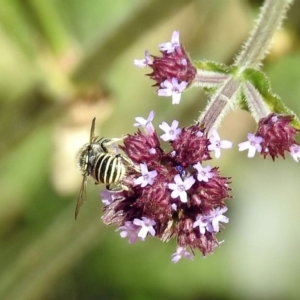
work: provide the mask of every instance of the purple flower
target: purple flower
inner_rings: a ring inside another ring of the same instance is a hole
[[[229,222],[229,218],[223,215],[228,209],[227,207],[219,208],[219,207],[214,210],[213,210],[211,215],[209,217],[210,222],[208,224],[208,228],[207,228],[209,232],[219,232],[219,222],[226,223],[227,223]]]
[[[171,125],[170,127],[166,122],[162,122],[162,124],[158,126],[165,132],[164,134],[160,136],[162,140],[167,141],[174,141],[181,132],[181,128],[178,128],[179,122],[176,120],[174,120]]]
[[[145,58],[140,60],[136,59],[134,60],[134,64],[135,66],[143,68],[144,67],[151,65],[153,62],[153,58],[150,56],[148,51],[146,49],[145,54]]]
[[[175,31],[172,33],[171,42],[168,42],[159,44],[159,49],[163,52],[171,53],[175,51],[175,48],[180,46],[179,35],[179,31]]]
[[[118,229],[120,232],[120,236],[123,238],[128,237],[128,241],[130,244],[134,243],[138,240],[142,240],[138,235],[140,228],[132,223],[131,221],[126,221],[124,225],[119,227]]]
[[[201,181],[208,182],[214,175],[212,171],[211,173],[212,168],[213,167],[209,166],[204,167],[198,162],[197,164],[193,166],[198,172],[197,177],[198,181],[201,182]]]
[[[190,260],[193,260],[194,256],[189,252],[187,251],[185,247],[183,247],[179,246],[179,248],[178,246],[176,252],[172,254],[172,259],[170,260],[174,263],[176,263],[183,257],[184,257]]]
[[[141,60],[134,60],[134,64],[139,67],[144,67],[149,66],[152,70],[150,74],[145,74],[155,81],[154,86],[158,87],[158,95],[163,96],[172,96],[173,100],[173,104],[177,104],[180,102],[181,92],[193,83],[197,73],[197,70],[191,61],[184,48],[180,43],[179,38],[179,31],[174,31],[172,35],[171,42],[163,43],[159,44],[159,48],[161,53],[161,56],[151,55],[146,51],[145,54],[145,58]],[[172,79],[176,79],[176,82],[172,82]]]
[[[142,217],[142,220],[140,219],[135,218],[133,221],[133,224],[142,228],[139,228],[138,237],[142,239],[143,240],[145,239],[148,233],[150,233],[150,235],[155,236],[155,230],[153,227],[156,223],[156,222],[146,217]]]
[[[295,141],[296,134],[300,131],[293,126],[293,122],[295,117],[292,115],[280,115],[272,113],[267,116],[259,120],[257,130],[255,136],[264,138],[261,144],[262,149],[260,153],[264,158],[268,155],[270,155],[274,161],[276,157],[282,156],[284,159],[284,152],[286,151],[290,152],[290,147],[298,143]]]
[[[251,158],[255,156],[256,151],[261,153],[262,149],[261,143],[263,142],[263,138],[259,136],[255,136],[254,134],[250,133],[248,133],[248,141],[238,144],[239,150],[239,151],[243,151],[248,149],[248,157]]]
[[[187,88],[188,82],[184,81],[183,81],[180,83],[179,83],[177,78],[174,77],[170,80],[166,80],[161,84],[161,88],[158,91],[158,95],[161,96],[165,96],[167,97],[172,96],[172,104],[179,104],[180,102],[181,96],[181,92]]]
[[[199,230],[201,234],[205,234],[206,229],[208,225],[208,221],[207,218],[203,218],[203,216],[198,214],[197,219],[193,224],[193,228],[199,227]]]
[[[201,234],[205,234],[206,229],[209,232],[213,233],[215,232],[219,232],[219,224],[220,222],[224,223],[228,223],[229,221],[228,217],[227,217],[222,214],[228,210],[228,208],[226,207],[220,208],[218,207],[210,212],[208,215],[199,215],[198,214],[197,219],[193,224],[193,228],[199,227],[199,230]]]
[[[215,151],[215,158],[220,158],[221,154],[221,148],[226,149],[227,149],[231,148],[233,143],[231,141],[225,140],[221,140],[219,135],[216,129],[214,127],[211,132],[211,135],[209,139],[210,143],[209,147],[208,145],[208,150],[211,151]]]
[[[296,144],[295,144],[291,146],[289,150],[290,150],[290,153],[293,158],[296,162],[298,162],[300,158],[300,146]]]
[[[157,175],[157,171],[148,171],[148,168],[146,164],[144,163],[139,165],[141,166],[140,167],[142,176],[141,176],[134,180],[134,184],[137,185],[141,185],[141,187],[144,187],[148,185],[153,185],[153,180]]]
[[[122,197],[122,193],[123,192],[119,191],[103,190],[101,191],[100,192],[101,200],[104,205],[110,205],[114,200]]]
[[[187,201],[187,195],[186,191],[191,188],[191,186],[195,183],[195,179],[191,176],[184,179],[184,182],[178,173],[174,178],[175,183],[169,183],[168,185],[169,189],[173,190],[172,194],[171,192],[171,197],[174,198],[180,197],[181,202],[186,203]]]
[[[161,146],[161,140],[154,129],[151,135],[139,130],[133,135],[127,135],[123,141],[124,146],[119,146],[136,167],[134,169],[129,165],[121,183],[123,188],[120,196],[105,207],[102,219],[106,225],[118,224],[122,237],[128,237],[130,244],[138,240],[142,240],[151,235],[163,241],[175,238],[177,243],[177,251],[172,256],[172,261],[176,262],[183,257],[193,258],[195,248],[199,250],[204,256],[214,251],[219,244],[216,236],[221,222],[227,223],[228,219],[222,213],[226,210],[215,209],[225,207],[224,199],[230,198],[229,178],[220,176],[218,167],[203,167],[204,161],[211,159],[208,148],[209,142],[205,125],[198,124],[187,127],[183,127],[181,131],[178,130],[178,122],[174,121],[170,126],[166,122],[160,126],[165,132],[164,139],[170,141],[169,150],[164,150]],[[154,117],[150,115],[147,119],[141,118],[136,119],[138,126],[147,126]]]
[[[136,123],[133,124],[135,125],[133,126],[138,127],[140,126],[144,128],[147,134],[151,135],[154,131],[154,128],[152,122],[154,118],[155,114],[154,110],[153,112],[152,110],[149,114],[148,118],[146,119],[142,117],[135,117]]]

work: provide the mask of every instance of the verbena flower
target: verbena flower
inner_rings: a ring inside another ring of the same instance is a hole
[[[181,177],[178,173],[174,178],[175,183],[170,183],[168,184],[168,188],[172,190],[171,197],[174,198],[180,198],[180,201],[186,203],[187,201],[187,193],[186,191],[190,189],[193,184],[195,183],[195,179],[191,176],[186,178],[185,177],[183,181]]]
[[[172,254],[172,258],[171,261],[175,263],[177,263],[182,257],[186,258],[190,260],[194,260],[193,259],[194,256],[189,252],[188,252],[186,248],[182,247],[178,246],[176,252]]]
[[[157,173],[154,169],[154,171],[149,171],[147,165],[145,164],[140,164],[141,176],[136,179],[135,179],[134,183],[137,185],[139,185],[142,187],[144,187],[149,184],[149,185],[153,185],[154,179],[157,175]]]
[[[298,162],[300,158],[300,146],[295,144],[291,146],[290,146],[289,150],[291,155],[296,162]]]
[[[215,158],[220,158],[221,154],[221,149],[227,149],[231,148],[233,143],[231,141],[225,140],[221,140],[219,135],[216,129],[214,128],[213,127],[211,134],[210,139],[209,137],[210,145],[208,146],[208,150],[216,152],[215,153]]]
[[[122,227],[121,225],[118,229],[120,232],[120,236],[123,238],[127,237],[130,244],[134,243],[138,240],[142,240],[138,235],[138,234],[140,230],[139,226],[135,225],[134,223],[130,221],[126,221]]]
[[[242,151],[248,149],[248,157],[253,157],[256,151],[260,153],[265,159],[269,154],[273,160],[280,156],[285,157],[284,151],[288,151],[297,162],[299,155],[298,153],[299,145],[294,138],[299,131],[291,125],[294,117],[291,115],[279,115],[274,113],[270,113],[267,117],[260,119],[256,133],[254,134],[248,133],[248,141],[239,144],[239,150]]]
[[[138,67],[145,67],[151,65],[153,62],[153,58],[150,56],[148,51],[146,49],[145,52],[145,58],[143,59],[139,59],[141,60],[135,59],[134,61],[134,65],[136,65]]]
[[[181,128],[178,128],[179,122],[176,120],[174,120],[171,125],[170,127],[166,122],[162,122],[162,124],[158,126],[162,129],[165,133],[159,137],[165,141],[174,141],[178,136],[181,132]]]
[[[180,104],[181,94],[186,88],[188,83],[184,81],[183,81],[180,83],[179,83],[177,78],[173,78],[170,80],[165,80],[162,84],[161,82],[161,87],[162,88],[158,89],[158,95],[161,96],[167,96],[167,97],[171,96],[172,98],[172,104]]]
[[[263,138],[259,136],[255,136],[254,134],[250,133],[248,133],[248,141],[240,143],[238,146],[239,147],[239,151],[243,151],[248,149],[248,157],[250,158],[255,156],[256,151],[260,153],[262,151],[262,147],[261,144],[263,140]]]
[[[141,60],[134,60],[134,64],[139,67],[144,67],[149,66],[153,71],[147,75],[156,82],[154,86],[158,87],[158,96],[172,96],[172,104],[178,104],[181,98],[181,94],[187,87],[191,85],[197,73],[197,69],[193,65],[179,40],[179,31],[174,31],[172,35],[171,42],[168,42],[159,44],[159,48],[162,56],[149,55],[147,51],[145,53],[145,58]]]
[[[152,124],[152,120],[153,120],[155,115],[154,111],[151,111],[147,119],[145,119],[142,117],[137,117],[135,118],[136,122],[134,125],[136,127],[143,127],[150,135],[154,130],[154,128]]]
[[[213,176],[214,175],[212,171],[211,173],[212,167],[210,166],[203,167],[199,161],[198,163],[193,166],[198,172],[197,175],[197,180],[201,182],[201,181],[206,182],[208,182]]]
[[[199,249],[204,256],[210,253],[219,245],[216,235],[220,229],[221,223],[227,223],[229,219],[222,214],[227,210],[224,200],[230,197],[229,178],[220,176],[218,167],[202,167],[204,161],[211,159],[209,147],[211,144],[203,126],[195,125],[184,127],[176,133],[176,138],[167,139],[170,146],[170,150],[162,150],[167,148],[162,146],[155,129],[149,132],[143,125],[144,133],[139,128],[135,134],[126,136],[123,146],[120,146],[125,153],[139,168],[140,172],[129,168],[121,183],[123,188],[121,191],[114,191],[119,195],[105,206],[103,219],[106,224],[118,224],[121,237],[127,237],[130,243],[140,240],[144,240],[149,235],[167,241],[173,237],[177,240],[177,250],[172,256],[172,261],[177,262],[182,256],[192,260],[195,249]],[[138,122],[148,126],[152,126],[152,118],[149,123],[142,119],[137,118]],[[194,226],[195,222],[199,222],[199,215],[204,229],[199,230],[199,226]],[[175,121],[173,129],[178,129],[179,122]],[[167,128],[166,124],[163,128]]]

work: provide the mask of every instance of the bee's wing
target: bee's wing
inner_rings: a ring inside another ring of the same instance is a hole
[[[76,220],[78,215],[81,205],[82,207],[83,202],[87,200],[86,188],[87,182],[87,176],[85,175],[84,174],[82,182],[81,187],[77,201],[75,212],[75,218]]]

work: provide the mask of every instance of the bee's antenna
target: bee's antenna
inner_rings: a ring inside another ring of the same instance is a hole
[[[90,136],[90,145],[92,143],[94,136],[95,124],[96,118],[93,118],[91,127]]]

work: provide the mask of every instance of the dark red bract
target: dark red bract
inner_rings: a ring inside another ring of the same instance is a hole
[[[284,151],[290,151],[290,147],[296,144],[295,137],[299,130],[295,129],[291,124],[294,118],[292,115],[278,115],[273,113],[262,119],[261,118],[258,124],[258,128],[255,136],[259,136],[263,138],[261,155],[265,158],[269,154],[274,161],[278,156],[282,156],[284,159]]]

